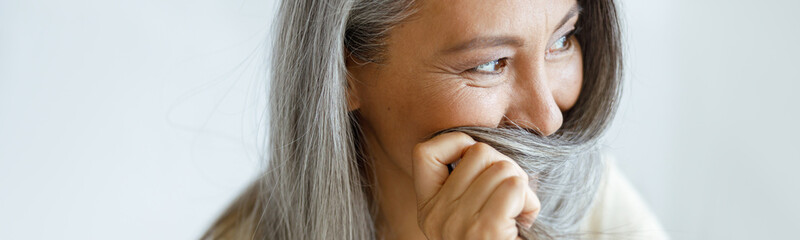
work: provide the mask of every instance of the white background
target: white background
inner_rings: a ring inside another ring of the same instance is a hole
[[[137,1],[105,0],[61,1],[51,0],[0,0],[0,239],[195,239],[256,173],[259,152],[258,129],[263,118],[265,44],[276,4],[268,0],[141,0]],[[800,35],[796,13],[800,3],[786,0],[746,1],[622,1],[626,21],[627,71],[625,95],[622,108],[605,144],[617,157],[619,166],[644,197],[673,239],[793,239],[800,224],[800,180],[797,176],[800,111],[798,106]]]

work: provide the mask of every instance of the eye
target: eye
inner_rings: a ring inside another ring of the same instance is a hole
[[[571,38],[581,29],[579,28],[574,30],[573,30],[556,40],[547,51],[549,53],[556,53],[567,50],[571,47]]]
[[[493,74],[497,74],[502,73],[503,70],[507,64],[507,59],[505,58],[502,58],[484,63],[474,68],[470,69],[470,71],[479,72],[477,73]]]
[[[555,51],[559,51],[564,49],[566,48],[568,43],[567,40],[567,36],[563,36],[557,40],[551,47],[550,50],[551,52]]]

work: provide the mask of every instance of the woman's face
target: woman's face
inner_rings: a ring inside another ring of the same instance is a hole
[[[578,6],[575,0],[512,0],[494,1],[472,0],[417,0],[416,13],[404,22],[394,27],[389,35],[384,62],[363,64],[348,58],[348,69],[351,74],[348,102],[351,110],[358,109],[361,115],[361,125],[365,135],[369,154],[375,159],[387,161],[406,174],[411,176],[411,155],[413,147],[436,131],[459,126],[501,127],[514,124],[537,131],[543,135],[553,134],[562,124],[562,113],[574,105],[581,89],[582,77],[582,64],[581,49],[572,32],[578,19]]]

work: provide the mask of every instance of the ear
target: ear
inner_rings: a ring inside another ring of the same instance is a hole
[[[349,112],[357,110],[361,107],[358,91],[358,85],[354,75],[348,70],[348,73],[346,74],[347,82],[346,96],[348,111]]]
[[[356,64],[347,50],[345,51],[346,67],[346,82],[347,80],[346,96],[348,112],[351,112],[357,110],[361,107],[358,90],[359,88],[358,79],[356,78],[357,74],[357,69],[358,64]]]

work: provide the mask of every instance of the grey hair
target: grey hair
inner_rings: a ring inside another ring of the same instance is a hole
[[[261,225],[265,228],[261,236],[270,239],[365,239],[376,238],[369,200],[364,186],[370,183],[363,177],[353,125],[356,121],[347,109],[346,96],[347,88],[345,58],[346,53],[370,61],[380,61],[379,49],[385,49],[383,43],[391,27],[403,19],[409,7],[408,2],[392,0],[329,0],[323,1],[282,1],[277,22],[277,27],[275,47],[272,57],[273,67],[270,95],[270,149],[269,169],[263,180],[267,197]]]
[[[598,147],[600,140],[613,118],[621,94],[622,54],[618,16],[614,0],[578,0],[583,10],[577,26],[581,31],[576,35],[583,50],[583,89],[575,106],[565,113],[565,121],[562,127],[550,137],[538,137],[536,130],[524,129],[517,125],[505,128],[460,127],[443,130],[436,134],[455,131],[460,131],[492,146],[515,161],[532,177],[541,205],[539,216],[531,229],[526,229],[518,224],[521,236],[528,239],[569,239],[582,237],[577,231],[592,202],[600,180],[604,163],[600,157]]]
[[[531,185],[535,190],[541,204],[540,212],[534,224],[530,229],[518,224],[519,235],[527,239],[550,239],[579,237],[576,233],[578,225],[588,210],[598,186],[603,164],[597,149],[596,138],[585,141],[576,139],[572,140],[564,139],[557,135],[552,138],[538,136],[536,131],[515,126],[504,128],[466,127],[459,127],[443,130],[436,134],[458,131],[470,135],[477,141],[488,144],[513,160],[531,177]]]
[[[346,102],[347,78],[346,57],[376,63],[385,61],[385,43],[391,28],[413,13],[413,0],[287,0],[281,2],[275,25],[273,52],[271,56],[270,115],[267,164],[264,174],[230,206],[205,234],[204,239],[232,238],[241,239],[372,239],[377,237],[374,222],[376,207],[370,194],[369,163],[361,153],[362,140],[357,114],[348,111]],[[568,238],[590,203],[597,176],[596,144],[615,112],[620,90],[621,54],[617,16],[614,0],[578,0],[585,11],[577,24],[584,30],[576,36],[583,49],[584,65],[583,89],[574,107],[565,114],[564,126],[552,136],[545,138],[535,137],[527,130],[467,128],[451,129],[465,132],[494,146],[518,161],[537,181],[537,194],[542,202],[542,210],[532,229],[522,229],[523,236],[532,239]]]

